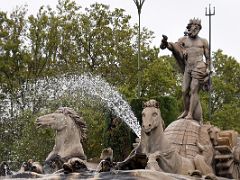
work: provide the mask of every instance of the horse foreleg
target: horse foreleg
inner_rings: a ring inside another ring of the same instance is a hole
[[[196,155],[194,158],[194,162],[196,169],[200,171],[201,173],[205,175],[209,174],[213,174],[213,170],[212,167],[209,166],[205,161],[203,156],[201,155]]]
[[[51,161],[51,160],[56,158],[57,155],[53,152],[55,151],[51,151],[45,160],[45,163]]]
[[[158,163],[157,158],[159,157],[159,153],[157,150],[157,152],[150,154],[146,155],[148,156],[147,166],[144,168],[147,169],[158,171],[163,172],[163,171],[160,167]]]
[[[141,154],[135,153],[136,154],[131,154],[131,156],[128,156],[124,161],[120,162],[118,162],[116,166],[115,165],[114,169],[123,170],[141,169],[144,169],[146,167],[147,163],[147,159],[145,154]]]
[[[43,168],[45,173],[52,173],[62,168],[62,164],[64,163],[60,156],[56,154],[52,151],[48,156],[45,161],[44,164]]]
[[[119,170],[125,170],[129,169],[130,162],[131,162],[134,157],[134,155],[130,156],[128,156],[125,160],[121,162],[117,162],[116,167],[115,165],[114,169]]]

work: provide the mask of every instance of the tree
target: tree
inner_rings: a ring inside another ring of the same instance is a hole
[[[143,86],[143,96],[148,97],[157,97],[167,95],[172,95],[172,96],[176,94],[176,91],[179,87],[177,83],[178,79],[176,78],[177,70],[172,66],[171,61],[175,61],[172,57],[166,56],[164,56],[150,62],[149,62],[143,72],[143,78],[142,82]]]
[[[0,11],[0,31],[1,29],[0,38],[0,71],[1,93],[5,94],[9,94],[10,106],[11,106],[10,111],[10,115],[14,116],[14,103],[18,105],[18,98],[22,97],[23,94],[18,92],[18,90],[24,82],[27,75],[27,71],[26,67],[28,55],[27,56],[26,48],[23,44],[26,33],[26,23],[25,19],[26,9],[24,8],[18,8],[12,12],[9,18],[6,13]],[[21,108],[23,107],[18,107]]]
[[[212,77],[212,96],[211,100],[212,100],[211,104],[212,122],[224,129],[235,129],[239,131],[240,127],[238,121],[239,121],[240,103],[240,81],[239,83],[240,75],[240,64],[233,57],[225,55],[221,49],[215,52],[213,57],[214,73]],[[208,112],[205,108],[204,112],[206,113]],[[205,119],[207,119],[207,115],[205,115]],[[207,100],[205,93],[205,100]]]
[[[213,107],[212,111],[213,113],[221,108],[222,104],[228,104],[232,102],[239,102],[240,98],[239,96],[240,92],[240,84],[239,80],[240,76],[240,64],[232,57],[230,57],[226,55],[220,50],[218,50],[214,55],[214,64],[215,74],[213,77],[213,97],[214,95]]]
[[[123,79],[125,75],[121,72],[121,68],[123,65],[125,59],[131,62],[133,51],[131,44],[131,42],[133,31],[129,24],[130,16],[124,14],[124,9],[117,9],[110,11],[108,6],[101,4],[96,3],[87,8],[86,7],[86,12],[81,18],[80,24],[79,28],[81,29],[82,35],[78,40],[78,46],[81,50],[82,54],[81,55],[84,60],[86,69],[95,74],[100,74],[109,81],[115,85],[119,83]]]

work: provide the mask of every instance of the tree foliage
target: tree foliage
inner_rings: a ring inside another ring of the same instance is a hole
[[[172,95],[176,94],[179,87],[177,83],[178,80],[175,75],[177,74],[176,70],[174,68],[171,64],[171,61],[174,61],[172,57],[167,56],[163,56],[163,57],[158,58],[148,63],[146,68],[144,69],[143,74],[142,90],[143,96],[150,97],[154,97],[166,95]]]
[[[240,75],[240,64],[233,57],[223,54],[222,50],[218,50],[218,51],[214,53],[213,61],[214,69],[214,74],[212,78],[212,100],[211,105],[212,121],[217,125],[223,129],[231,129],[240,130],[238,123],[239,119],[240,105],[240,81],[239,83]]]

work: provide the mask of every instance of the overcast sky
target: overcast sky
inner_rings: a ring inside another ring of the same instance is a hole
[[[205,14],[205,9],[209,4],[216,9],[216,14],[212,18],[212,51],[216,51],[218,49],[222,49],[224,53],[235,58],[240,62],[240,0],[145,0],[142,11],[141,18],[141,26],[147,27],[148,29],[153,31],[155,35],[153,42],[153,45],[160,47],[161,35],[164,34],[168,36],[170,41],[176,42],[180,36],[181,37],[189,20],[194,17],[201,19],[203,27],[199,35],[208,39],[208,18]],[[76,0],[77,4],[82,6],[84,8],[96,2],[110,5],[110,9],[118,8],[122,8],[126,10],[126,13],[132,16],[131,23],[133,24],[138,22],[137,8],[132,0]],[[18,5],[22,5],[27,4],[28,6],[29,14],[36,14],[36,13],[41,5],[49,5],[54,9],[58,1],[59,0],[0,0],[1,4],[0,10],[5,11],[11,11]],[[160,56],[166,54],[167,50],[160,52]]]

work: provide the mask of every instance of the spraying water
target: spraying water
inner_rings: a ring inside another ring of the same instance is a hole
[[[73,97],[77,95],[86,96],[90,96],[93,98],[99,98],[104,105],[108,108],[112,110],[115,115],[123,120],[135,133],[140,138],[140,126],[136,118],[129,105],[123,98],[121,94],[112,86],[104,80],[99,76],[93,76],[89,74],[85,74],[81,75],[68,75],[62,76],[55,78],[50,78],[42,80],[39,80],[34,84],[23,85],[29,87],[23,87],[23,89],[26,89],[25,96],[25,104],[19,99],[16,104],[11,104],[11,109],[13,106],[15,113],[19,113],[19,109],[24,106],[26,108],[31,108],[33,104],[33,101],[37,101],[40,99],[53,100],[61,98],[65,94],[69,94]],[[10,109],[6,108],[4,112],[0,112],[1,117],[5,117],[10,116]],[[7,94],[4,102],[6,107],[10,107],[10,102]],[[37,89],[37,91],[31,91],[31,89]],[[27,105],[26,103],[27,98]]]

